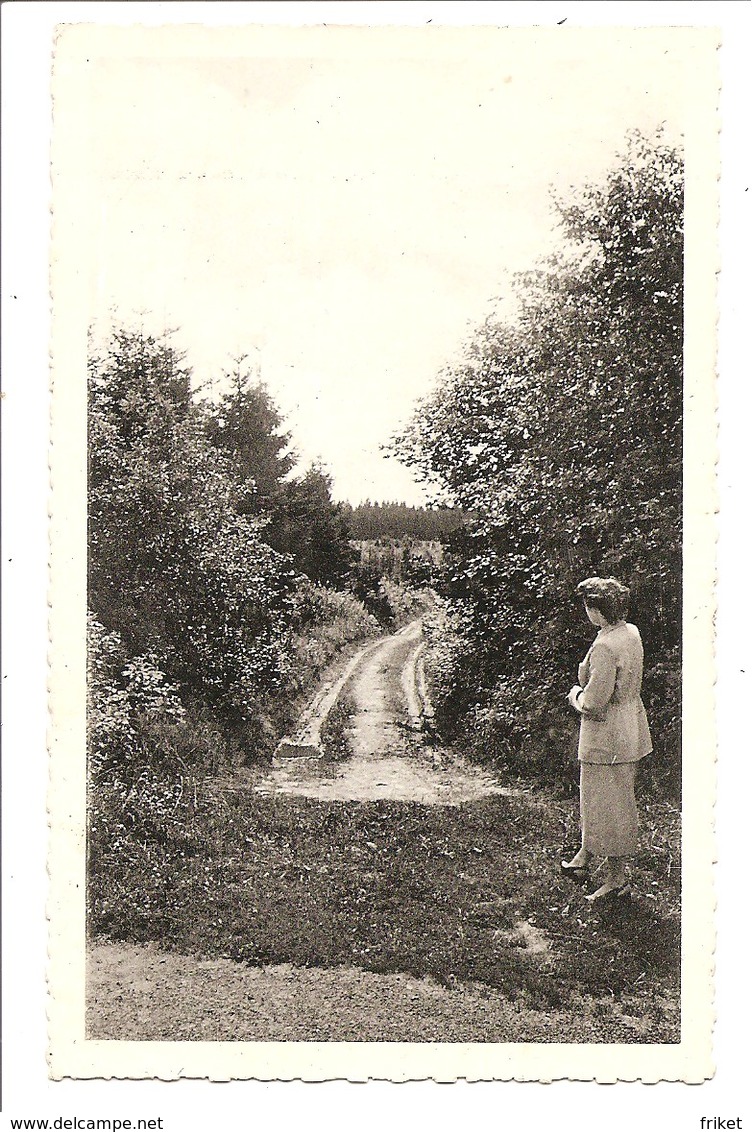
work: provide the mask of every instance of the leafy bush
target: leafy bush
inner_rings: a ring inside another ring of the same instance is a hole
[[[354,544],[359,552],[359,560],[354,570],[353,592],[383,627],[392,630],[405,624],[431,607],[434,596],[430,587],[442,557],[442,548],[439,542],[417,542],[409,538],[402,540],[389,539],[367,540]]]
[[[167,682],[152,657],[128,658],[118,633],[108,632],[89,614],[87,620],[87,746],[92,777],[96,782],[114,773],[129,779],[138,773],[137,767],[153,761],[153,750],[164,745],[154,741],[159,728],[167,735],[180,730],[186,714],[175,687]]]
[[[297,598],[296,619],[291,644],[291,659],[289,667],[289,683],[292,688],[302,691],[312,686],[322,671],[342,649],[356,642],[379,633],[380,627],[375,618],[366,611],[365,606],[349,594],[306,582],[301,585]]]
[[[124,331],[115,333],[106,351],[91,358],[89,398],[89,604],[100,623],[119,635],[129,656],[150,657],[186,702],[210,711],[234,742],[252,742],[259,730],[259,704],[284,685],[297,580],[289,560],[262,541],[263,521],[237,513],[236,488],[227,460],[206,440],[204,419],[190,397],[190,376],[169,344]]]
[[[363,604],[346,591],[339,591],[312,583],[304,582],[300,585],[296,598],[296,626],[305,631],[311,631],[336,625],[340,627],[343,634],[343,640],[355,640],[379,630],[374,618],[366,610]]]
[[[428,611],[432,607],[434,598],[432,591],[425,589],[416,589],[393,580],[388,577],[383,577],[379,585],[379,592],[386,610],[390,628],[399,628]]]

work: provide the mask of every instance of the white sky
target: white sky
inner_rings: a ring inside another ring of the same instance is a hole
[[[670,32],[601,30],[540,35],[518,31],[314,29],[284,41],[278,29],[235,31],[181,29],[106,29],[95,42],[68,42],[81,85],[58,106],[76,116],[81,140],[76,174],[91,203],[85,221],[96,276],[92,316],[104,325],[112,316],[152,328],[176,327],[199,381],[220,373],[236,353],[250,354],[284,414],[303,464],[319,458],[333,475],[336,498],[423,500],[408,470],[378,452],[462,342],[469,324],[485,316],[491,299],[508,291],[508,273],[529,267],[551,245],[554,220],[548,191],[600,175],[631,129],[666,121],[673,136],[680,133],[684,79],[681,44]]]

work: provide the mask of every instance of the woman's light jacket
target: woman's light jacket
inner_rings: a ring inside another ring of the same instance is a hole
[[[640,696],[643,666],[643,647],[638,629],[624,620],[601,629],[578,670],[579,683],[583,690],[577,697],[577,705],[582,713],[578,750],[578,760],[589,763],[613,764],[637,761],[653,750],[646,713]]]

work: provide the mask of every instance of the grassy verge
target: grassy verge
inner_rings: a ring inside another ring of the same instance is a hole
[[[579,887],[559,874],[560,853],[576,844],[576,811],[570,802],[552,796],[492,797],[453,808],[394,802],[347,803],[236,791],[213,799],[187,791],[164,807],[160,821],[141,822],[134,807],[129,834],[112,842],[104,835],[107,825],[95,816],[92,834],[94,870],[89,888],[91,932],[122,940],[153,941],[180,952],[227,957],[257,965],[282,962],[317,967],[352,965],[376,972],[400,971],[433,976],[448,984],[469,979],[495,987],[530,1007],[562,1007],[588,996],[608,996],[638,1005],[643,1015],[661,1014],[657,1002],[676,999],[679,975],[678,814],[664,806],[648,807],[645,851],[633,872],[638,895],[633,904],[591,912]],[[658,1019],[657,1040],[678,1040],[678,1033]],[[530,948],[530,928],[545,946]]]
[[[354,705],[351,697],[343,691],[327,717],[321,732],[321,743],[326,758],[333,761],[342,761],[351,757],[352,753],[349,731],[352,724]]]

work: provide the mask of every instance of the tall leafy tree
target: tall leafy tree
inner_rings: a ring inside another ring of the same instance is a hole
[[[633,614],[643,630],[649,662],[645,688],[659,744],[676,752],[678,743],[681,564],[683,175],[680,155],[661,139],[634,134],[623,157],[603,183],[586,186],[577,199],[559,203],[564,242],[558,254],[518,280],[519,314],[509,322],[487,321],[472,338],[459,365],[444,372],[438,390],[397,443],[404,459],[478,520],[457,534],[444,585],[455,614],[455,638],[445,674],[445,711],[454,720],[474,718],[482,745],[509,754],[534,741],[547,758],[545,739],[561,724],[561,690],[588,635],[572,593],[577,580],[592,573],[614,573],[633,585]]]

